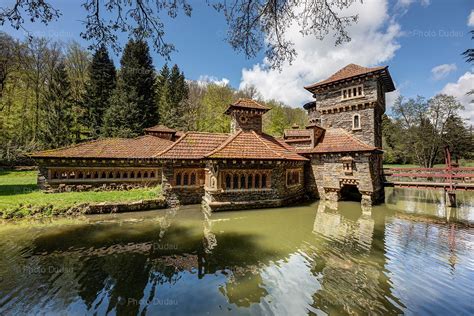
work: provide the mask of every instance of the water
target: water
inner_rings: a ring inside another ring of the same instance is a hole
[[[198,205],[179,209],[123,214],[90,216],[78,219],[57,219],[11,222],[0,225],[0,314],[63,314],[72,315],[95,314],[127,315],[140,314],[170,314],[181,315],[220,314],[335,315],[375,313],[384,315],[406,313],[411,314],[474,315],[474,195],[465,194],[458,197],[461,205],[457,210],[446,209],[435,191],[387,190],[387,204],[364,210],[355,202],[315,203],[275,209],[215,213],[209,216],[201,212]]]

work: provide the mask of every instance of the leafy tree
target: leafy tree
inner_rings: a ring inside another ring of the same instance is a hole
[[[404,137],[400,141],[406,149],[414,153],[415,162],[425,167],[432,167],[439,158],[442,146],[443,146],[447,123],[449,118],[463,108],[461,104],[452,96],[440,94],[427,101],[420,97],[405,101],[403,97],[398,98],[395,103],[393,110],[396,118],[399,122],[404,133]]]
[[[474,63],[474,48],[470,48],[466,50],[462,53],[462,54],[466,60],[467,63]],[[469,31],[472,35],[472,39],[474,39],[474,30]],[[474,88],[467,93],[473,95],[474,93]],[[474,102],[474,100],[471,100],[471,102]]]
[[[199,118],[197,124],[198,131],[215,132],[219,132],[226,133],[230,131],[230,120],[228,116],[224,114],[225,111],[234,98],[234,91],[227,85],[223,86],[214,84],[209,84],[203,98],[201,107],[198,114]]]
[[[329,33],[334,34],[336,45],[350,40],[346,28],[357,21],[357,15],[343,15],[343,11],[359,1],[355,0],[320,1],[304,1],[290,0],[284,1],[262,0],[208,0],[207,4],[225,16],[229,28],[227,41],[233,49],[243,52],[247,57],[253,57],[264,49],[267,59],[273,67],[279,67],[285,60],[290,62],[297,56],[292,43],[285,35],[293,25],[297,25],[301,33],[306,36],[312,35],[319,39],[326,37]],[[126,31],[140,38],[151,38],[157,52],[167,58],[176,47],[165,40],[165,22],[160,16],[165,15],[175,19],[182,10],[186,16],[191,16],[192,6],[185,0],[174,1],[166,0],[145,1],[141,0],[112,0],[106,1],[82,0],[82,5],[87,12],[85,19],[85,31],[80,34],[85,40],[93,40],[95,45],[110,44],[118,50],[118,41],[117,32]],[[25,19],[46,24],[61,17],[61,12],[47,0],[17,0],[12,4],[4,7],[0,13],[0,24],[7,22],[15,29],[22,28]]]
[[[88,69],[90,64],[89,53],[76,42],[71,42],[67,47],[67,52],[65,58],[66,69],[70,83],[71,91],[71,97],[73,101],[73,108],[72,112],[73,116],[73,127],[72,131],[74,135],[74,142],[79,142],[83,136],[87,132],[87,128],[84,123],[86,115],[86,111],[84,101],[86,91],[86,87],[89,79]]]
[[[44,120],[42,123],[41,133],[41,137],[43,141],[48,147],[53,148],[69,145],[72,141],[72,137],[71,133],[72,127],[72,103],[70,86],[64,62],[60,62],[54,69],[49,82],[45,97]]]
[[[84,121],[89,130],[90,134],[94,138],[98,137],[103,124],[103,117],[105,112],[110,105],[110,98],[116,86],[116,71],[113,62],[109,56],[105,46],[101,46],[94,54],[89,69],[89,75],[90,79],[86,86],[83,107],[86,111]]]
[[[472,159],[474,151],[474,139],[472,133],[468,128],[462,118],[457,114],[453,114],[447,118],[445,128],[445,132],[443,136],[443,140],[444,146],[449,146],[450,151],[453,159],[457,160],[461,158]]]

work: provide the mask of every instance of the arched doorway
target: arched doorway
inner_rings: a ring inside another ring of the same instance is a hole
[[[343,185],[340,191],[340,199],[343,201],[355,201],[360,202],[362,198],[362,194],[359,191],[356,185],[350,185],[344,184],[346,185]]]

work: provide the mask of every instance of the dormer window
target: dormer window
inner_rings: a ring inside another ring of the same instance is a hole
[[[359,86],[354,86],[342,89],[341,92],[341,98],[342,100],[346,100],[356,98],[363,97],[364,95],[363,85],[357,85]]]
[[[355,114],[353,115],[352,124],[352,128],[353,130],[357,130],[361,129],[360,119],[360,115],[359,114]]]

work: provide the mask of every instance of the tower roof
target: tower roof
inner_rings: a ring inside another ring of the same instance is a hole
[[[229,114],[233,109],[245,109],[252,110],[265,113],[266,112],[272,109],[259,103],[251,99],[245,98],[240,98],[232,104],[226,109],[225,114]]]
[[[388,70],[388,66],[369,67],[365,67],[351,63],[343,68],[339,70],[328,78],[324,80],[318,82],[304,87],[308,91],[312,92],[316,89],[346,80],[351,79],[358,77],[364,77],[372,74],[379,75],[383,82],[388,92],[394,91],[395,87],[389,72]]]

